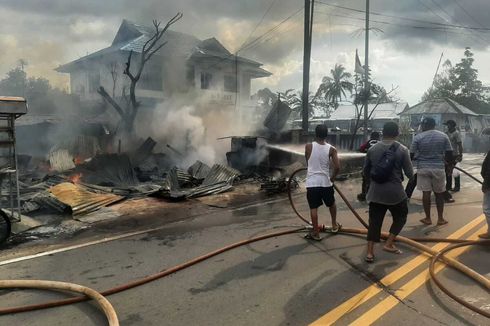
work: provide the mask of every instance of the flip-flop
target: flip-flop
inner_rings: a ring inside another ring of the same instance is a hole
[[[418,221],[420,221],[420,222],[426,225],[432,225],[432,224],[431,220],[430,222],[425,219],[422,219]]]
[[[400,249],[396,248],[397,249],[394,249],[383,247],[383,250],[390,253],[399,255],[403,253]]]
[[[437,224],[439,226],[443,225],[448,224],[448,221],[444,220],[442,221],[438,221]]]
[[[375,256],[370,256],[372,257],[366,256],[365,256],[364,260],[368,263],[373,263],[375,260]]]
[[[321,241],[323,239],[320,236],[316,237],[312,234],[310,233],[308,233],[304,235],[304,239],[317,241]]]
[[[340,223],[337,223],[335,229],[333,226],[330,230],[331,232],[335,234],[339,232],[341,230],[342,226]]]

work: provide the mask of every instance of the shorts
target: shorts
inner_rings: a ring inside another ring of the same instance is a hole
[[[417,189],[421,191],[432,191],[436,193],[444,193],[446,190],[445,185],[446,187],[446,175],[444,169],[428,169],[424,168],[417,171]]]
[[[313,187],[307,188],[307,199],[310,209],[315,209],[319,207],[324,203],[328,207],[332,207],[335,203],[334,190],[333,186],[329,187]]]

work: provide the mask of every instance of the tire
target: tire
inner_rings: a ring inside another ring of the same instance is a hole
[[[11,232],[11,222],[9,218],[6,213],[1,210],[0,211],[0,245],[6,242],[6,241],[9,237]]]

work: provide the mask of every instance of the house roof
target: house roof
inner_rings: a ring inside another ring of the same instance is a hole
[[[391,102],[389,103],[380,103],[376,108],[372,116],[372,119],[397,119],[399,114],[408,107],[408,102]],[[340,105],[332,114],[328,120],[347,120],[356,119],[356,107],[353,105]],[[369,107],[374,108],[372,103]]]
[[[405,110],[401,113],[402,115],[437,114],[462,114],[466,115],[477,116],[477,114],[464,106],[460,104],[455,101],[448,98],[438,98],[424,101],[413,106]]]
[[[192,58],[190,59],[216,58],[225,61],[236,61],[253,66],[253,71],[259,77],[268,76],[272,74],[261,68],[262,64],[258,62],[239,56],[232,54],[214,37],[202,41],[191,35],[170,30],[167,30],[157,45],[167,42],[172,46],[164,46],[158,53],[159,56],[166,57],[172,57],[174,56]],[[98,58],[105,55],[120,51],[132,51],[137,53],[141,53],[144,45],[151,37],[154,32],[154,27],[150,27],[137,24],[124,19],[110,46],[85,56],[66,64],[62,65],[54,70],[68,73],[80,64],[92,59]]]

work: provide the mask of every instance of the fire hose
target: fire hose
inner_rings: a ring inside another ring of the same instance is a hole
[[[490,291],[490,281],[486,278],[463,264],[451,258],[445,257],[443,253],[462,246],[477,245],[490,245],[490,241],[470,241],[454,239],[442,239],[434,238],[410,239],[398,235],[397,240],[429,254],[433,256],[430,267],[429,266],[431,276],[434,281],[442,290],[453,298],[457,297],[441,284],[439,280],[435,278],[434,265],[439,260],[456,269],[473,279],[485,288]],[[105,296],[118,293],[153,281],[167,276],[194,265],[217,255],[238,247],[269,238],[305,231],[307,227],[284,231],[271,233],[237,242],[195,258],[182,264],[173,267],[128,283],[100,292],[100,295]],[[96,294],[86,290],[86,287],[84,291],[77,291],[85,295],[66,299],[53,301],[37,304],[14,307],[0,309],[0,315],[10,314],[57,307],[77,303],[94,299],[99,303],[103,302]],[[342,228],[340,233],[366,235],[367,234],[367,224],[359,215],[341,191],[335,186],[337,192],[357,219],[366,229]],[[302,168],[295,171],[288,180],[288,197],[292,208],[296,215],[303,221],[309,225],[311,223],[301,215],[294,204],[292,197],[292,189],[291,184],[294,176],[306,168]],[[418,242],[440,242],[457,243],[440,252],[437,252],[431,248],[421,244]],[[465,301],[458,298],[456,301],[470,309],[490,319],[490,314],[476,307]],[[111,303],[106,302],[102,307],[107,316],[111,326],[117,325],[117,316],[115,323],[111,324],[111,319],[109,319],[109,310],[104,309]],[[7,287],[20,287],[14,283],[8,282],[18,282],[13,280],[0,282],[6,282]],[[389,236],[387,233],[383,231],[382,238],[385,239]],[[32,286],[36,285],[36,280],[25,282],[33,282]],[[43,287],[51,289],[56,287]]]

